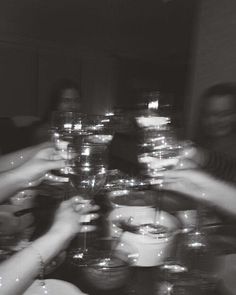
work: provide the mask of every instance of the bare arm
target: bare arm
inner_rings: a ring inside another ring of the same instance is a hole
[[[186,170],[178,170],[168,171],[164,173],[165,180],[164,187],[165,189],[178,192],[188,196],[191,198],[204,202],[206,202],[234,215],[236,215],[236,186],[230,183],[225,182],[221,180],[217,179],[210,175],[202,171],[198,170],[192,170],[188,169]]]
[[[44,148],[52,147],[52,143],[48,142],[46,142],[41,144],[30,147],[7,154],[0,157],[0,172],[2,172],[17,168],[18,167],[35,155],[37,152]]]
[[[41,267],[41,256],[45,264],[47,263],[56,255],[62,250],[68,238],[65,233],[61,235],[50,230],[49,232],[34,242],[32,243],[32,247],[28,247],[14,255],[8,260],[0,265],[0,273],[2,286],[0,288],[0,293],[3,295],[21,295],[33,282],[35,278],[39,275]]]
[[[83,218],[85,219],[89,211],[96,209],[96,207],[90,205],[84,206],[78,203],[77,197],[63,202],[57,211],[54,223],[49,231],[41,237],[33,242],[30,246],[19,252],[4,262],[0,266],[0,294],[5,295],[21,295],[32,283],[36,277],[40,274],[42,266],[41,263],[45,265],[58,254],[58,253],[66,248],[68,244],[81,227],[81,223]],[[90,218],[96,218],[96,214],[90,215]]]
[[[38,151],[33,153],[35,154],[22,164],[13,169],[0,173],[0,203],[6,200],[11,196],[18,191],[29,188],[33,186],[37,185],[44,179],[47,172],[52,169],[57,169],[61,168],[65,166],[65,161],[61,159],[61,157],[53,148],[49,147],[50,148],[42,148]]]

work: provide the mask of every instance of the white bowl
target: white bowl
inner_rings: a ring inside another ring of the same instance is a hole
[[[131,189],[132,190],[126,189],[120,190],[116,190],[109,193],[109,199],[114,209],[115,208],[125,208],[125,207],[134,209],[135,208],[151,208],[155,207],[156,201],[156,192],[150,191],[135,191]]]
[[[85,294],[77,288],[77,287],[70,283],[65,281],[53,279],[46,279],[48,280],[44,280],[45,284],[45,286],[40,285],[41,281],[37,280],[22,294],[25,295],[39,295],[46,294],[45,290],[46,292],[47,290],[47,294],[54,295],[66,295],[64,294],[71,295],[81,295]]]
[[[151,191],[137,191],[122,190],[118,191],[114,191],[109,194],[109,198],[111,202],[111,204],[115,211],[112,212],[112,218],[120,218],[122,215],[124,218],[132,216],[133,221],[140,220],[144,220],[155,215],[156,193]]]
[[[178,220],[173,216],[165,211],[157,212],[155,213],[155,208],[146,208],[142,212],[142,208],[138,211],[133,211],[132,208],[118,208],[113,210],[109,216],[110,226],[110,233],[112,237],[120,237],[121,241],[128,244],[137,249],[138,257],[136,262],[136,266],[148,267],[155,266],[159,265],[163,263],[165,259],[169,257],[172,251],[176,234],[179,233],[179,229],[180,225]],[[167,235],[162,236],[160,235],[150,236],[152,235],[140,234],[126,231],[122,234],[122,229],[117,226],[118,222],[121,220],[128,220],[132,217],[132,225],[138,225],[154,223],[155,218],[155,224],[163,226],[167,228]]]

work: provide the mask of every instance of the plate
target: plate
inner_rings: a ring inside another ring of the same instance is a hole
[[[65,281],[53,279],[46,279],[48,280],[44,280],[45,284],[45,286],[40,285],[41,281],[37,280],[22,294],[25,295],[45,295],[47,290],[47,294],[54,295],[81,295],[85,294],[77,288],[77,287],[70,283]]]

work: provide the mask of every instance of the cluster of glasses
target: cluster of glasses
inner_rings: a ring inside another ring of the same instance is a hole
[[[104,190],[108,190],[114,183],[113,174],[118,181],[116,185],[123,182],[124,175],[119,172],[114,174],[114,171],[108,171],[108,148],[115,132],[122,130],[122,131],[126,128],[124,118],[120,113],[115,115],[112,112],[105,115],[87,115],[73,111],[67,112],[57,111],[53,112],[50,132],[52,140],[56,148],[60,154],[66,161],[66,167],[54,172],[55,173],[69,178],[73,186],[80,195],[86,199],[90,199],[103,188]],[[127,174],[125,177],[127,183]]]
[[[69,178],[70,185],[74,188],[77,193],[83,198],[84,202],[91,202],[95,196],[103,189],[104,192],[111,190],[122,182],[120,172],[108,171],[108,147],[116,131],[121,128],[120,115],[116,116],[112,114],[103,115],[87,115],[75,112],[54,112],[52,118],[51,131],[52,139],[56,148],[62,156],[67,162],[66,168],[54,172],[62,176]],[[92,246],[88,242],[88,231],[94,230],[94,226],[87,224],[82,227],[82,232],[79,237],[82,242],[72,244],[68,256],[69,263],[77,269],[82,268],[88,280],[106,289],[113,288],[120,285],[126,278],[130,263],[132,263],[131,250],[123,244],[112,239],[101,239],[95,238]]]
[[[165,170],[173,168],[178,163],[182,146],[179,141],[177,137],[176,131],[171,125],[171,117],[160,116],[159,114],[154,114],[150,116],[140,116],[136,118],[138,124],[140,128],[140,142],[138,148],[139,153],[138,158],[141,168],[141,173],[149,178],[151,183],[159,183],[157,179],[161,180],[161,173]]]
[[[116,191],[119,200],[121,191],[143,191],[149,189],[153,186],[161,188],[163,179],[162,172],[176,166],[181,158],[181,153],[185,145],[179,139],[176,132],[171,123],[171,118],[167,112],[160,112],[157,101],[151,101],[145,109],[142,109],[135,113],[129,114],[129,118],[134,119],[139,140],[138,143],[138,161],[141,168],[141,173],[140,177],[131,177],[118,170],[108,170],[108,147],[116,131],[124,131],[129,120],[123,120],[125,115],[121,112],[117,115],[110,114],[102,116],[91,116],[75,112],[54,112],[52,119],[52,126],[51,131],[53,140],[56,148],[67,162],[66,168],[56,172],[64,176],[69,177],[70,182],[78,194],[84,198],[84,200],[90,202],[96,194],[103,190],[104,193],[110,194],[113,202],[116,203]],[[86,265],[90,277],[96,276],[98,282],[105,281],[111,276],[107,276],[107,270],[109,273],[119,270],[121,272],[127,270],[127,264],[118,265],[121,261],[119,256],[114,256],[115,248],[123,251],[121,247],[123,241],[120,237],[115,241],[105,243],[110,247],[89,254],[86,241],[86,229],[84,232],[84,247],[71,250],[69,257],[73,265]],[[155,232],[159,235],[160,228],[161,204],[161,199],[157,203],[159,208],[156,210],[152,221],[145,225],[145,229],[149,232]],[[133,232],[133,227],[132,220],[128,218],[128,223],[120,230]],[[135,249],[130,249],[129,254],[126,253],[127,259],[131,263],[130,257],[135,257]],[[112,284],[114,285],[115,278],[112,276]],[[163,197],[162,193],[158,193],[159,198]],[[173,261],[172,265],[177,265],[177,261]],[[171,293],[157,293],[160,294],[173,294]],[[183,265],[185,272],[187,268]],[[122,251],[117,251],[118,255]],[[122,224],[119,220],[118,225]]]
[[[112,140],[113,132],[108,124],[111,124],[109,117],[103,116],[89,116],[75,112],[63,112],[57,111],[53,113],[52,120],[52,129],[51,127],[52,139],[56,148],[60,154],[67,162],[67,166],[56,173],[66,176],[68,175],[74,186],[84,197],[89,195],[91,197],[103,183],[102,178],[104,178],[107,167],[106,154],[107,145]]]

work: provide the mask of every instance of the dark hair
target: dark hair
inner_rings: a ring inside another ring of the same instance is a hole
[[[78,99],[80,96],[80,92],[78,84],[74,81],[69,79],[60,79],[55,82],[52,88],[51,94],[50,97],[50,102],[44,117],[44,121],[47,121],[50,117],[52,111],[57,109],[58,106],[60,102],[61,95],[65,89],[75,89],[78,93]]]
[[[236,84],[232,83],[220,83],[212,86],[205,90],[202,95],[200,99],[200,103],[199,112],[197,123],[197,127],[195,139],[198,143],[202,143],[205,139],[206,133],[205,134],[206,129],[204,127],[203,129],[202,117],[204,114],[206,106],[207,101],[212,98],[218,96],[232,96],[234,100],[234,108],[236,113]]]
[[[230,95],[234,97],[236,100],[236,85],[232,83],[221,83],[212,86],[206,90],[203,94],[201,99],[201,103],[203,104],[205,100],[214,96],[221,96]]]

